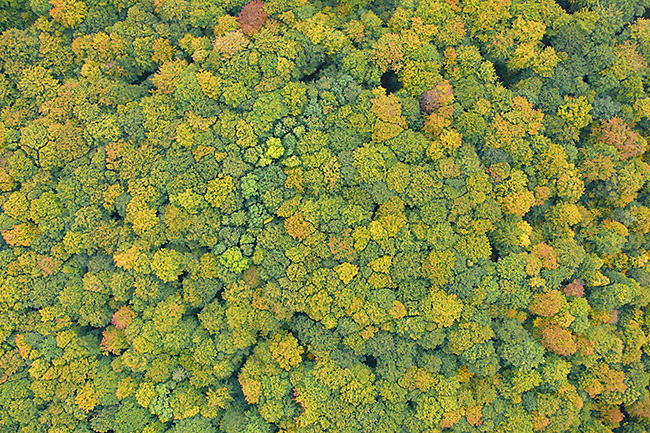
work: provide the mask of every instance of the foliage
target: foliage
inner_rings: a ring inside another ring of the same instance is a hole
[[[650,430],[648,318],[650,271],[650,160],[648,156],[650,31],[646,1],[547,0],[343,1],[338,2],[162,0],[152,1],[0,0],[0,411],[0,432],[241,433],[245,432],[640,432]]]

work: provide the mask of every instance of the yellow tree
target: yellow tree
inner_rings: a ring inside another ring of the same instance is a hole
[[[50,15],[58,22],[66,28],[76,28],[85,18],[88,11],[88,7],[83,1],[69,0],[49,0],[53,7],[50,11]]]

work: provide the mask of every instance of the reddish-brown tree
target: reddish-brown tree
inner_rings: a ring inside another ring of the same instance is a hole
[[[268,16],[264,10],[264,3],[260,0],[253,0],[242,7],[240,14],[238,16],[237,21],[242,30],[246,35],[251,36],[256,33],[257,33],[264,23]]]

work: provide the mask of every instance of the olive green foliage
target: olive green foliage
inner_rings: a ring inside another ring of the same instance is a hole
[[[648,146],[650,122],[650,24],[647,0],[377,0],[137,0],[0,0],[0,432],[47,433],[222,433],[645,432],[650,429],[650,165]]]

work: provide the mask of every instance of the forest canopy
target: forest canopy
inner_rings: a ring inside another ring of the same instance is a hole
[[[650,431],[650,154],[647,150],[650,121],[650,0],[211,0],[0,0],[0,431],[10,433],[359,433],[515,432],[640,433]]]

